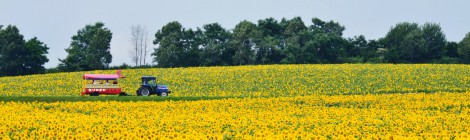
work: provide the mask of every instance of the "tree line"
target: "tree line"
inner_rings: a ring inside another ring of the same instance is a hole
[[[157,31],[153,42],[157,47],[152,55],[158,66],[163,67],[213,66],[272,64],[310,64],[343,63],[470,63],[469,45],[470,33],[459,43],[447,41],[445,35],[442,31],[440,25],[433,23],[426,23],[422,25],[407,22],[399,23],[391,28],[385,37],[375,40],[368,40],[362,35],[351,38],[342,37],[345,27],[334,21],[324,21],[318,18],[312,18],[310,25],[306,25],[299,16],[292,19],[283,19],[279,21],[273,18],[261,19],[256,24],[246,20],[239,23],[231,30],[224,29],[219,23],[208,24],[194,30],[184,28],[178,21],[170,22]]]
[[[252,65],[265,64],[315,64],[340,63],[470,63],[470,33],[467,33],[463,40],[459,42],[447,41],[445,35],[442,31],[440,25],[433,23],[426,23],[422,25],[407,22],[399,23],[391,27],[385,37],[374,40],[367,40],[363,35],[347,38],[342,36],[346,27],[334,21],[324,21],[318,18],[313,18],[306,25],[300,17],[289,19],[284,18],[279,21],[273,18],[260,19],[255,23],[245,20],[239,23],[232,29],[226,29],[217,23],[206,24],[195,29],[185,28],[177,21],[169,22],[156,32],[152,42],[156,46],[153,53],[149,53],[148,38],[148,31],[140,25],[131,27],[131,34],[129,52],[131,61],[137,66],[148,66],[145,59],[149,54],[153,61],[157,64],[152,67],[177,67],[210,66]],[[109,67],[113,57],[110,53],[110,44],[112,37],[112,33],[101,21],[87,26],[77,31],[76,35],[72,36],[70,46],[64,50],[69,54],[63,59],[59,59],[59,66],[50,70],[63,72],[119,68],[132,67],[126,64],[119,66]],[[0,24],[0,76],[10,76],[43,73],[47,71],[43,66],[47,61],[48,46],[36,38],[25,40],[14,25],[8,25],[5,29]]]

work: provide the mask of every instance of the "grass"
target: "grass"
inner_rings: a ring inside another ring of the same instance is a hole
[[[168,96],[170,97],[150,96],[147,97],[143,96],[0,96],[0,102],[71,102],[100,101],[104,102],[107,101],[132,102],[143,101],[182,101],[182,100],[186,101],[209,100],[215,100],[229,98],[231,97],[176,97]]]

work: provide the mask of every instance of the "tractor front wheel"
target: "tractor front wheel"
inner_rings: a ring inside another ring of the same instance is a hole
[[[165,97],[169,95],[165,92],[161,92],[163,93],[160,93],[160,96]]]
[[[150,94],[150,89],[146,87],[140,87],[137,93],[137,96],[149,96]]]

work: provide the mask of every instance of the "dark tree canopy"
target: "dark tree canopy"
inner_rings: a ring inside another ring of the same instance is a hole
[[[284,42],[283,29],[281,25],[278,21],[273,18],[266,18],[268,19],[260,20],[258,22],[258,26],[259,30],[263,33],[263,35],[259,44],[258,45],[258,50],[255,57],[256,57],[255,60],[257,64],[269,64],[280,63],[280,62],[285,56],[282,52],[285,47]]]
[[[310,24],[306,25],[300,16],[289,19],[284,18],[279,21],[273,18],[260,19],[257,24],[246,20],[240,22],[231,30],[227,30],[217,23],[207,24],[198,30],[186,29],[178,22],[170,22],[161,29],[157,31],[154,42],[158,47],[153,55],[155,61],[161,67],[211,66],[236,65],[259,64],[277,64],[281,63],[290,64],[335,63],[459,63],[466,53],[465,43],[458,43],[447,42],[445,35],[442,31],[440,25],[432,23],[419,24],[404,22],[392,27],[385,37],[377,40],[367,40],[365,36],[361,35],[350,38],[341,37],[346,27],[334,21],[324,21],[318,18],[312,18]]]
[[[254,57],[257,52],[259,49],[257,46],[261,40],[262,34],[262,32],[258,29],[257,25],[253,23],[246,20],[244,20],[235,26],[233,33],[233,38],[231,43],[232,47],[235,51],[235,53],[233,57],[234,64],[238,65],[253,64],[255,59]]]
[[[200,61],[200,51],[199,46],[202,41],[202,33],[199,29],[195,31],[191,29],[187,29],[183,28],[179,22],[175,21],[169,23],[162,27],[162,29],[157,31],[155,35],[154,45],[158,45],[158,46],[151,55],[155,56],[153,61],[158,63],[159,66],[164,67],[172,67],[195,66],[199,66]]]
[[[463,39],[459,44],[458,51],[458,55],[462,57],[463,61],[466,63],[470,63],[470,32],[468,33],[467,33],[465,37]]]
[[[315,17],[306,22],[300,17],[296,17],[289,19],[283,18],[279,21],[271,17],[259,20],[255,23],[244,19],[231,29],[227,29],[218,23],[210,23],[194,29],[186,28],[177,21],[170,22],[155,32],[153,43],[156,47],[151,55],[153,62],[156,62],[158,67],[224,66],[237,65],[280,64],[315,64],[338,63],[463,63],[470,64],[470,32],[459,42],[448,41],[439,24],[431,23],[420,24],[407,22],[399,23],[391,27],[388,33],[382,38],[374,40],[368,40],[362,35],[346,38],[342,36],[346,27],[335,21],[325,21]],[[53,71],[78,71],[104,69],[108,69],[112,59],[110,52],[110,42],[112,38],[112,33],[103,23],[97,22],[77,31],[77,34],[73,36],[69,47],[65,49],[68,54],[66,58],[59,59],[60,63]],[[45,73],[44,63],[48,62],[46,55],[49,48],[35,37],[29,40],[25,40],[16,27],[10,25],[6,27],[0,24],[0,76]],[[147,49],[138,43],[143,41],[141,34],[139,38],[134,36],[135,46],[132,58],[136,65],[143,60],[144,64]],[[124,63],[122,67],[130,67]]]
[[[382,43],[383,43],[386,50],[385,55],[385,62],[396,63],[427,63],[435,61],[440,59],[445,53],[446,42],[445,36],[441,30],[440,26],[436,24],[427,23],[421,26],[415,23],[399,23],[388,32],[385,38],[381,39]]]
[[[232,58],[234,54],[234,49],[230,48],[229,44],[231,37],[231,33],[227,30],[223,28],[220,24],[216,23],[211,23],[213,24],[207,24],[203,26],[202,37],[202,45],[201,60],[201,64],[207,66],[228,65],[232,65]]]
[[[44,64],[49,61],[45,55],[48,53],[48,47],[44,43],[40,41],[35,37],[27,41],[24,40],[22,35],[19,33],[19,29],[15,26],[8,25],[4,30],[2,25],[0,28],[0,76],[11,76],[33,74],[44,73],[45,71]]]
[[[112,34],[110,30],[104,27],[104,23],[98,22],[92,25],[86,25],[85,28],[79,30],[76,35],[72,36],[72,41],[69,48],[65,49],[68,55],[65,59],[59,59],[60,63],[58,67],[61,71],[77,71],[90,70],[103,69],[108,68],[109,64],[112,60],[112,56],[110,53],[110,43],[112,38]]]

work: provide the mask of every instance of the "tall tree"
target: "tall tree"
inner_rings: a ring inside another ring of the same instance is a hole
[[[470,62],[470,32],[466,34],[466,35],[460,43],[459,41],[458,54],[461,58],[463,62],[469,64]]]
[[[386,49],[385,58],[384,58],[386,62],[393,63],[401,63],[411,61],[409,60],[405,60],[404,56],[405,57],[411,53],[415,54],[411,51],[415,50],[415,44],[410,44],[411,46],[406,45],[408,44],[403,44],[404,41],[408,39],[418,39],[415,37],[413,37],[412,32],[416,32],[413,34],[418,34],[420,33],[416,31],[420,29],[419,28],[418,24],[414,23],[413,23],[403,22],[405,23],[400,23],[390,29],[390,30],[385,37],[386,38],[381,39],[381,42],[384,43]],[[406,41],[409,43],[413,43],[413,41]]]
[[[49,60],[46,55],[48,53],[48,49],[47,45],[40,41],[35,37],[26,42],[26,48],[28,51],[24,66],[27,68],[25,70],[28,74],[45,73],[45,69],[43,65],[47,62],[49,61]]]
[[[282,41],[284,41],[284,38],[282,33],[283,31],[281,24],[276,20],[273,18],[266,18],[268,19],[260,20],[258,22],[258,27],[261,31],[263,34],[262,39],[259,45],[258,46],[259,50],[256,54],[256,61],[258,64],[275,63],[280,63],[280,62],[285,56],[282,52],[284,48],[283,45]]]
[[[285,63],[338,63],[342,62],[342,57],[343,57],[348,44],[347,40],[341,37],[342,31],[346,28],[337,23],[332,21],[326,22],[321,20],[317,18],[313,18],[312,21],[313,25],[311,25],[307,29],[300,18],[295,18],[287,22],[284,34],[287,36],[286,43],[286,52],[285,50],[286,58],[282,61]]]
[[[232,65],[232,60],[234,53],[234,51],[229,45],[231,34],[228,30],[224,29],[220,24],[216,23],[211,23],[213,24],[207,24],[203,26],[202,48],[201,55],[201,63],[206,66],[228,65]]]
[[[69,48],[65,49],[68,55],[65,59],[59,59],[60,63],[58,67],[60,71],[78,71],[89,70],[104,69],[108,67],[112,60],[112,56],[110,53],[110,43],[112,38],[112,34],[110,30],[104,27],[104,23],[98,22],[93,25],[86,25],[85,28],[79,30],[76,35],[72,36],[72,41]]]
[[[283,35],[285,39],[284,40],[282,44],[285,45],[284,51],[285,57],[280,61],[283,63],[295,63],[297,64],[306,62],[303,60],[305,55],[303,54],[302,53],[305,48],[305,43],[308,42],[304,39],[312,39],[308,36],[311,36],[307,30],[306,26],[300,17],[294,17],[294,18],[290,20],[282,19],[280,23],[282,28],[283,28]],[[311,56],[309,57],[313,57],[315,56]],[[312,42],[309,43],[312,44]]]
[[[189,29],[183,31],[183,36],[182,40],[183,44],[182,44],[184,49],[183,50],[183,55],[182,60],[183,66],[200,66],[200,57],[201,51],[200,47],[202,43],[202,31],[198,28],[196,31]]]
[[[146,28],[141,25],[136,25],[131,27],[131,35],[130,42],[132,45],[131,44],[130,55],[131,59],[135,64],[135,66],[139,66],[146,65],[146,59],[149,51],[148,44],[148,32]]]
[[[256,48],[259,43],[261,39],[262,33],[257,27],[254,23],[245,20],[237,24],[233,32],[232,48],[236,51],[233,57],[234,63],[235,64],[241,65],[248,64],[253,64],[254,60],[254,54],[256,54],[259,50],[259,48]]]
[[[320,59],[320,63],[341,63],[346,55],[346,51],[348,44],[347,40],[342,37],[343,32],[346,28],[338,23],[333,21],[329,21],[327,22],[323,21],[318,18],[312,18],[313,25],[309,26],[309,30],[315,34],[314,42],[316,43],[315,47],[318,53],[317,54]]]
[[[421,27],[423,32],[423,37],[425,41],[424,56],[425,62],[431,62],[432,60],[436,60],[441,58],[445,54],[445,50],[447,41],[445,35],[441,29],[440,25],[433,23],[426,23]]]
[[[48,61],[47,57],[44,55],[48,53],[47,50],[49,49],[44,43],[40,41],[35,37],[31,39],[26,42],[16,26],[9,25],[4,29],[1,28],[4,26],[0,26],[0,76],[10,76],[31,74],[44,73],[45,69],[43,65]]]
[[[181,41],[183,37],[182,36],[183,28],[182,26],[179,22],[175,21],[169,23],[162,27],[162,29],[157,31],[155,35],[155,39],[153,42],[154,45],[158,45],[158,47],[154,49],[156,50],[150,55],[155,56],[153,61],[156,62],[158,66],[163,67],[178,67],[183,66],[179,63],[181,60],[183,50],[182,43]]]
[[[159,47],[155,48],[155,52],[150,55],[155,56],[153,61],[158,63],[156,64],[161,67],[177,67],[196,66],[200,65],[199,62],[199,54],[200,52],[199,47],[201,43],[201,34],[202,34],[200,30],[194,31],[191,29],[185,30],[179,22],[175,21],[169,23],[162,27],[162,29],[157,31],[155,35],[155,40],[152,42]]]
[[[417,23],[400,23],[390,29],[385,38],[381,39],[387,49],[386,53],[385,58],[387,62],[396,63],[427,63],[436,60],[440,59],[445,53],[446,40],[444,35],[439,25],[431,23],[427,23],[420,27]]]

